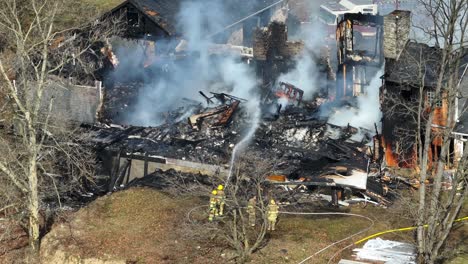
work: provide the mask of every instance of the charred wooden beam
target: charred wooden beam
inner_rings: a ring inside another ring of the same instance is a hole
[[[239,105],[240,102],[238,101],[234,101],[233,103],[229,105],[229,106],[226,110],[222,112],[219,119],[212,125],[215,126],[223,126],[227,124],[231,119],[234,113],[237,109]]]

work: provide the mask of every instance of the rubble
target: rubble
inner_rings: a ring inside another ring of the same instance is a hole
[[[303,98],[304,91],[300,89],[289,83],[281,82],[279,84],[279,88],[275,93],[275,94],[279,99],[284,98],[289,101],[287,102],[297,103],[298,106],[301,102]]]
[[[304,42],[288,40],[288,32],[285,22],[273,21],[266,27],[257,28],[253,33],[252,47],[219,43],[207,45],[207,55],[215,57],[234,56],[257,72],[257,87],[260,97],[261,119],[251,140],[242,155],[260,157],[274,167],[272,174],[268,179],[273,185],[291,189],[304,188],[309,191],[326,189],[332,204],[350,204],[345,202],[345,193],[352,193],[360,201],[369,201],[386,207],[393,202],[381,180],[384,141],[379,133],[351,125],[341,126],[330,124],[321,115],[319,107],[338,99],[349,99],[349,95],[358,96],[366,91],[370,79],[383,63],[383,30],[384,18],[379,16],[356,14],[345,14],[337,24],[337,62],[333,61],[330,55],[333,48],[325,47],[327,58],[311,58],[321,61],[320,69],[327,75],[327,82],[336,84],[336,91],[330,95],[321,93],[325,85],[328,90],[329,83],[317,88],[318,94],[306,94],[303,89],[278,77],[292,68],[298,55],[305,49]],[[243,139],[245,132],[256,124],[248,107],[249,101],[229,94],[233,90],[228,83],[206,84],[199,93],[201,97],[181,95],[178,102],[149,113],[159,121],[153,127],[133,125],[128,114],[135,110],[139,95],[149,83],[147,77],[152,75],[163,76],[179,63],[184,64],[200,55],[189,53],[187,40],[180,38],[174,46],[174,53],[154,53],[151,65],[146,64],[130,79],[113,81],[107,86],[103,110],[100,114],[101,122],[87,128],[91,144],[104,153],[110,154],[114,159],[108,171],[112,179],[110,189],[133,182],[136,178],[149,176],[156,169],[164,170],[173,169],[183,172],[223,177],[229,170],[234,147]],[[353,38],[353,25],[357,28],[367,27],[375,33],[370,37]],[[134,166],[144,166],[140,170]]]
[[[303,91],[286,83],[281,83],[297,104],[287,104],[275,120],[263,119],[244,155],[260,156],[275,163],[274,174],[277,180],[268,178],[274,185],[303,186],[309,189],[324,188],[332,190],[332,203],[344,205],[343,200],[338,201],[345,189],[350,190],[362,199],[371,199],[382,205],[388,206],[391,202],[384,197],[383,191],[376,183],[369,188],[367,168],[372,156],[367,145],[372,138],[370,131],[361,130],[368,135],[356,141],[355,138],[360,130],[349,125],[344,127],[329,124],[315,115],[318,106],[308,102],[298,105],[302,101]],[[157,169],[174,169],[187,172],[200,173],[223,176],[229,165],[232,149],[242,138],[243,132],[251,125],[248,111],[241,102],[246,100],[223,93],[210,93],[211,97],[203,92],[199,93],[206,102],[191,100],[191,115],[186,115],[187,107],[164,113],[167,122],[157,127],[145,127],[105,124],[95,125],[89,128],[90,142],[100,149],[112,153],[120,153],[119,160],[113,177],[122,181],[126,174],[130,175],[130,170],[126,160],[131,159],[145,163],[152,158],[153,165],[158,162]],[[145,164],[144,176],[151,173]],[[132,182],[131,176],[127,176],[126,182]]]

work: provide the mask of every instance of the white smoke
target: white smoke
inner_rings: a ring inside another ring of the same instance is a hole
[[[255,89],[257,85],[254,70],[238,58],[228,55],[214,57],[209,52],[212,42],[206,37],[210,33],[219,31],[219,27],[226,24],[224,20],[228,16],[224,7],[222,1],[210,0],[206,1],[187,1],[181,4],[180,11],[177,18],[179,30],[184,38],[185,52],[192,55],[184,62],[179,61],[174,63],[168,60],[167,70],[160,71],[160,75],[154,74],[142,76],[146,85],[140,92],[136,106],[127,116],[127,123],[146,126],[157,126],[166,121],[160,118],[160,113],[175,109],[184,103],[180,100],[184,97],[193,99],[199,98],[198,90],[206,91],[225,92],[234,96],[247,99],[247,103],[242,101],[241,106],[249,113],[248,128],[240,141],[235,145],[231,158],[231,172],[239,153],[245,149],[254,135],[260,120],[260,101]],[[144,52],[140,54],[129,53],[132,57],[120,57],[121,61],[127,60],[131,66],[135,66],[134,60],[143,60]],[[167,42],[164,46],[175,47],[178,43]],[[193,109],[188,109],[183,117],[189,115]],[[129,67],[123,72],[133,70]]]
[[[338,109],[329,117],[328,122],[335,125],[344,126],[349,124],[355,127],[360,127],[372,130],[374,129],[374,123],[379,124],[382,116],[380,109],[379,92],[382,82],[380,78],[383,74],[383,69],[379,70],[366,88],[365,94],[357,97],[357,107],[346,107]]]
[[[306,51],[298,57],[295,68],[291,71],[285,74],[279,76],[279,81],[290,83],[305,91],[304,92],[304,99],[310,99],[316,91],[318,91],[319,86],[318,75],[318,70],[316,65],[309,53]]]
[[[320,57],[320,53],[323,49],[325,45],[326,28],[320,23],[312,22],[302,24],[298,32],[293,35],[288,35],[289,40],[299,40],[304,42],[305,48],[302,53],[297,56],[295,68],[293,70],[279,76],[278,80],[290,83],[305,91],[304,92],[304,99],[311,99],[316,92],[318,91],[322,81],[319,74],[320,71],[314,59]],[[311,17],[315,16],[318,11],[317,5],[309,5],[308,8]]]
[[[241,62],[238,58],[229,55],[213,57],[209,52],[212,41],[207,37],[210,33],[219,31],[221,26],[226,24],[227,11],[221,1],[210,0],[206,1],[186,1],[181,4],[177,19],[178,23],[177,28],[182,34],[185,44],[185,52],[188,58],[174,61],[170,56],[163,62],[164,66],[162,70],[143,75],[145,86],[140,90],[138,100],[132,110],[126,114],[126,123],[135,125],[150,126],[157,126],[166,121],[161,118],[161,113],[175,109],[184,105],[182,98],[201,99],[198,91],[202,90],[206,92],[225,92],[241,98],[249,98],[249,104],[257,104],[255,92],[256,82],[253,70],[249,68],[248,64]],[[122,56],[123,52],[119,56],[122,65],[128,64],[132,67],[121,67],[121,72],[135,72],[136,67],[134,61],[144,61],[144,51],[137,54],[128,50],[129,56]],[[158,57],[160,57],[160,50],[174,50],[180,40],[157,42],[156,43]],[[213,83],[222,84],[214,87]]]

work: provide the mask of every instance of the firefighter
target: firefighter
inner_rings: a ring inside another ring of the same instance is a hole
[[[225,199],[224,186],[222,185],[218,185],[217,189],[218,205],[219,215],[221,215],[222,216],[224,212]]]
[[[274,199],[272,199],[271,198],[270,203],[267,208],[268,229],[269,230],[273,231],[275,230],[275,226],[277,219],[279,211],[279,207],[276,203]]]
[[[210,197],[209,212],[209,217],[208,219],[210,222],[213,221],[214,217],[218,215],[217,200],[218,200],[217,195],[217,190],[213,190]]]
[[[256,223],[256,196],[255,196],[250,199],[249,199],[247,208],[247,212],[249,216],[249,222],[250,226],[254,227]]]

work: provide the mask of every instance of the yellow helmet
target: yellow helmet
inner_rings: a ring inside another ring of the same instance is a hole
[[[276,204],[274,199],[271,199],[270,202],[270,204]]]
[[[217,193],[217,190],[213,190],[212,193],[214,195],[218,194]]]
[[[219,190],[223,190],[224,188],[224,186],[222,185],[218,185],[217,189]]]

